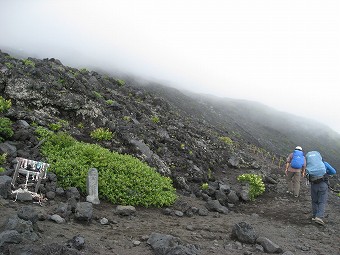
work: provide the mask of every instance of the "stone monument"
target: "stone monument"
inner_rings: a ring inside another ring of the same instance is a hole
[[[100,204],[100,201],[98,197],[98,173],[97,169],[93,168],[91,168],[88,173],[87,182],[87,194],[86,201],[91,203],[94,204]]]

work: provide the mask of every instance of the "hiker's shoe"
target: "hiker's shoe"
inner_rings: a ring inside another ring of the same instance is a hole
[[[294,194],[290,191],[286,191],[287,194]]]
[[[315,218],[315,222],[321,225],[325,225],[324,221],[320,218],[316,217]]]
[[[315,221],[315,217],[310,218],[313,220],[311,221]]]
[[[294,195],[295,199],[296,198],[300,197],[298,195]]]

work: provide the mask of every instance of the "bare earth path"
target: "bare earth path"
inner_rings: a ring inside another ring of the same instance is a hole
[[[132,255],[139,254],[150,255],[154,253],[146,241],[152,232],[173,235],[188,243],[197,245],[200,249],[202,255],[213,254],[242,254],[249,252],[248,254],[262,254],[254,245],[246,244],[241,244],[229,238],[234,224],[244,221],[252,225],[258,234],[266,237],[281,247],[285,251],[290,250],[296,255],[340,254],[340,198],[333,193],[329,193],[329,202],[326,213],[326,226],[319,226],[312,222],[310,218],[311,205],[308,186],[302,185],[301,196],[297,199],[285,194],[285,183],[283,181],[277,185],[277,192],[267,192],[256,200],[256,202],[241,204],[237,206],[227,215],[211,212],[206,216],[180,217],[173,215],[165,215],[161,209],[153,209],[137,208],[136,215],[128,217],[119,216],[114,213],[115,205],[103,202],[99,205],[94,206],[94,220],[88,224],[80,224],[72,220],[64,224],[57,224],[48,220],[38,222],[41,238],[33,244],[65,243],[77,235],[84,237],[86,243],[82,254],[101,254]],[[1,224],[9,215],[14,213],[23,203],[6,200],[10,203],[1,206]],[[205,201],[196,198],[181,196],[181,200],[195,207],[204,207]],[[48,201],[42,206],[34,205],[36,209],[48,214],[58,202],[54,201]],[[101,225],[99,220],[104,217],[109,220],[110,225]]]

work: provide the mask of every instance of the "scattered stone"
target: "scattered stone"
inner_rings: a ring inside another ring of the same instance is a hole
[[[256,240],[257,243],[261,244],[261,245],[264,249],[265,252],[270,253],[282,253],[282,249],[276,244],[272,242],[272,241],[265,237],[258,237]]]
[[[199,254],[199,250],[195,245],[189,244],[184,244],[180,239],[170,235],[167,235],[153,232],[147,242],[153,249],[157,255],[175,255],[182,254],[193,255],[197,255]]]
[[[253,244],[255,243],[258,236],[252,226],[245,222],[241,222],[239,223],[234,225],[232,231],[232,238],[234,238],[238,240],[243,243],[248,243]]]
[[[285,251],[285,252],[281,254],[283,255],[294,255],[294,253],[290,251]]]
[[[65,191],[66,193],[66,195],[67,199],[72,198],[74,198],[79,201],[80,197],[80,194],[77,188],[76,187],[72,187],[70,188]]]
[[[208,200],[206,204],[206,208],[210,211],[215,211],[225,214],[227,214],[229,210],[228,209],[227,207],[221,205],[219,201],[217,200]]]
[[[56,195],[56,193],[52,191],[48,191],[46,194],[46,198],[51,200],[55,199]]]
[[[18,244],[18,243],[22,242],[23,238],[22,237],[18,232],[19,231],[13,230],[6,230],[0,233],[0,247],[1,247],[6,243],[14,243]]]
[[[116,208],[116,214],[123,216],[128,216],[132,215],[136,213],[136,208],[133,206],[126,206],[118,205]]]
[[[6,199],[11,195],[11,186],[12,178],[8,176],[4,175],[5,176],[0,176],[0,196]]]
[[[93,212],[93,208],[92,203],[86,202],[79,202],[76,207],[75,214],[75,216],[76,220],[80,221],[84,221],[89,222],[92,218]]]
[[[78,250],[82,250],[84,248],[85,244],[85,238],[79,235],[75,236],[70,240],[67,242],[70,247],[73,247]]]
[[[140,241],[136,240],[135,240],[132,242],[134,246],[138,246],[142,243]]]
[[[51,220],[59,224],[65,223],[65,219],[60,216],[61,215],[55,214],[51,216],[50,219]]]
[[[172,210],[170,208],[166,208],[162,210],[162,213],[165,215],[171,215],[172,214]]]
[[[29,192],[27,192],[23,191],[25,192],[20,192],[16,193],[16,200],[21,201],[32,201],[33,199],[33,197],[31,193]]]
[[[202,216],[207,216],[209,214],[208,209],[204,208],[200,208],[198,212],[199,215]]]
[[[65,192],[63,188],[59,187],[55,189],[57,190],[55,191],[58,196],[62,196],[65,195]]]
[[[176,210],[174,212],[176,216],[181,217],[185,216],[184,215],[183,212]]]
[[[38,212],[31,206],[22,206],[17,212],[18,217],[24,220],[30,220],[33,224],[37,222],[39,217],[38,216]]]
[[[109,223],[108,219],[104,218],[100,219],[101,226],[102,225],[108,225]]]

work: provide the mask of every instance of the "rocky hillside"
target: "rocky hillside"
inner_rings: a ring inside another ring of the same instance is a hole
[[[284,157],[298,144],[302,146],[306,152],[312,150],[317,150],[321,152],[325,159],[333,164],[336,168],[340,168],[340,160],[339,156],[340,144],[340,135],[323,124],[310,119],[275,110],[269,107],[257,102],[227,98],[219,98],[214,96],[208,95],[195,94],[187,91],[183,92],[165,87],[158,84],[148,84],[148,88],[152,93],[165,98],[171,102],[185,110],[187,114],[197,118],[202,119],[211,125],[219,128],[230,134],[237,134],[242,137],[245,142],[253,144]]]
[[[255,254],[274,253],[302,255],[307,254],[337,254],[339,250],[333,240],[339,240],[339,197],[334,193],[330,194],[330,209],[327,213],[327,227],[316,226],[310,220],[310,199],[308,187],[303,184],[300,198],[294,198],[286,193],[286,185],[282,168],[285,157],[298,140],[308,136],[299,145],[312,148],[319,148],[319,141],[310,136],[306,128],[301,132],[292,130],[288,133],[275,118],[275,112],[252,104],[226,99],[220,101],[208,97],[180,91],[155,84],[140,84],[131,78],[113,77],[84,69],[78,69],[65,66],[57,59],[18,59],[0,51],[0,86],[1,96],[13,104],[5,116],[12,121],[14,134],[0,143],[0,154],[7,153],[7,161],[1,166],[7,171],[0,174],[0,204],[2,213],[0,239],[0,251],[4,254],[122,254],[126,255],[143,254]],[[136,208],[116,207],[104,200],[98,205],[82,202],[84,198],[74,186],[65,190],[57,186],[59,180],[55,174],[50,173],[39,188],[46,198],[41,204],[32,205],[32,198],[10,192],[15,157],[29,158],[34,160],[48,162],[39,152],[41,145],[34,132],[37,126],[65,131],[80,141],[98,144],[113,151],[132,155],[147,163],[163,175],[171,177],[180,196],[173,206],[166,208]],[[263,173],[267,191],[253,203],[248,203],[247,187],[238,183],[235,177],[246,172]],[[104,128],[113,132],[114,138],[108,141],[98,141],[91,137],[91,132],[98,128]],[[330,154],[339,150],[336,143],[330,144],[334,133],[319,134]],[[250,241],[234,235],[238,226],[244,226]],[[204,182],[210,183],[208,189],[202,192],[201,187]],[[262,117],[254,118],[253,108],[256,113]],[[250,222],[254,228],[243,222]],[[312,239],[309,233],[315,233]]]
[[[249,167],[254,163],[242,150],[248,149],[241,138],[230,130],[223,126],[223,122],[218,126],[196,116],[195,112],[190,112],[190,103],[188,108],[182,107],[182,103],[176,101],[176,97],[171,101],[164,97],[158,96],[144,87],[131,86],[127,82],[84,69],[80,70],[62,65],[60,61],[53,59],[16,59],[2,52],[0,58],[0,84],[1,96],[12,101],[12,106],[6,117],[10,118],[14,123],[19,120],[24,120],[32,126],[38,125],[49,128],[53,125],[60,123],[68,123],[61,128],[79,140],[94,143],[98,142],[90,137],[90,132],[99,127],[107,128],[114,133],[114,139],[108,142],[100,142],[102,146],[118,152],[133,155],[153,166],[162,174],[172,177],[177,188],[184,190],[190,190],[193,183],[202,183],[214,177],[214,173],[228,170],[228,162],[233,156],[244,157],[243,164]],[[28,131],[21,131],[11,138],[17,142],[16,147],[20,148],[15,155],[9,155],[9,163],[15,156],[28,157],[38,160],[40,156],[34,141],[27,142]],[[220,137],[229,137],[232,144],[224,142]],[[187,98],[187,102],[193,102],[192,107],[195,107],[194,100]],[[237,152],[234,151],[237,144]]]
[[[177,188],[188,191],[195,187],[195,183],[205,182],[222,172],[227,172],[232,167],[240,167],[248,169],[260,168],[262,162],[257,162],[251,154],[258,150],[263,151],[275,159],[283,158],[297,143],[307,149],[318,149],[326,155],[327,159],[340,169],[340,163],[336,153],[340,151],[339,136],[330,131],[317,132],[321,127],[316,125],[315,129],[307,129],[302,121],[298,122],[287,114],[283,115],[253,103],[227,99],[220,100],[190,93],[183,93],[178,90],[151,83],[142,86],[133,78],[120,79],[92,71],[65,66],[57,59],[18,59],[0,51],[0,84],[1,96],[12,101],[12,106],[6,117],[10,118],[14,123],[18,120],[25,120],[31,125],[40,125],[48,128],[58,123],[67,123],[62,128],[79,140],[94,143],[99,143],[90,137],[90,132],[99,127],[107,128],[116,135],[110,142],[100,142],[102,146],[118,152],[133,155],[153,166],[162,174],[172,177]],[[34,143],[27,142],[27,137],[19,133],[12,138],[23,141],[17,156],[27,157],[32,154],[35,160],[40,158],[37,148],[33,151]],[[286,129],[286,123],[297,129]]]

